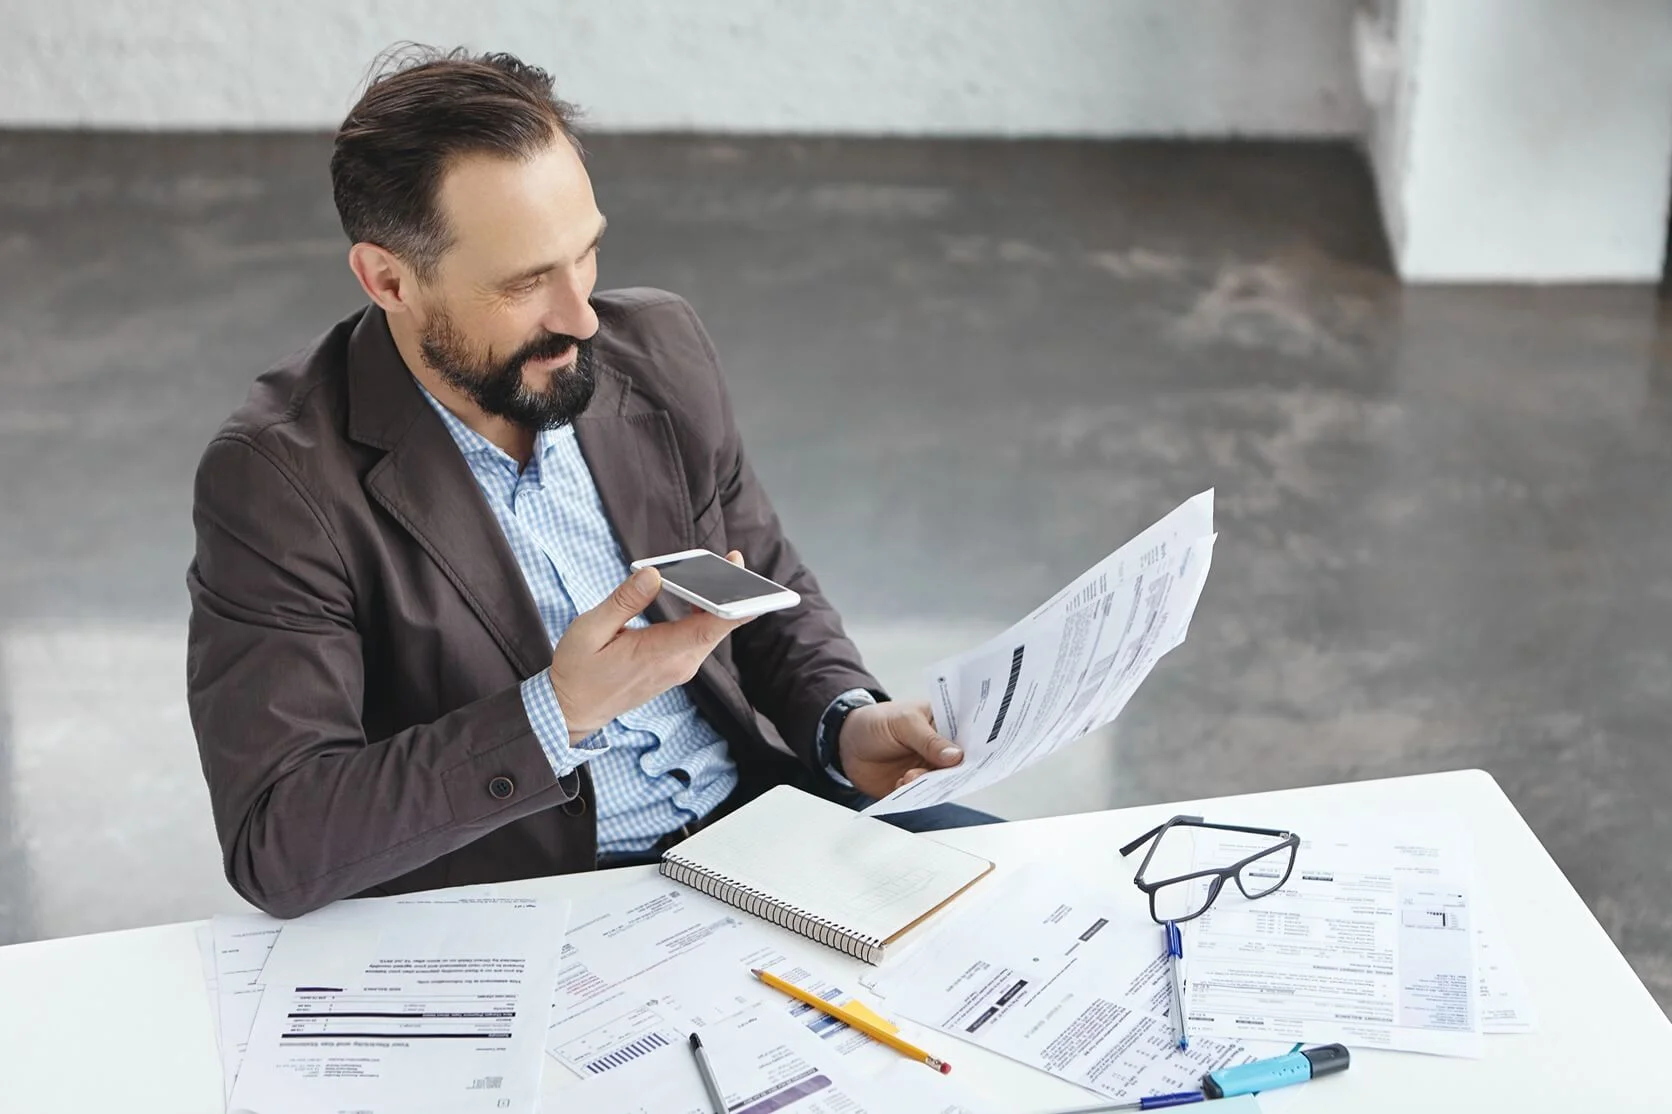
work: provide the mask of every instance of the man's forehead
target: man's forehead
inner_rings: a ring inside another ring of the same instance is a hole
[[[570,144],[561,140],[527,159],[511,159],[490,155],[469,155],[454,161],[444,174],[437,200],[451,235],[452,253],[470,261],[510,270],[564,253],[578,253],[596,236],[600,218],[584,166]]]

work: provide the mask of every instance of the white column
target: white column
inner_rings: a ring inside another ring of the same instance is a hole
[[[1385,221],[1399,273],[1407,282],[1651,282],[1660,279],[1672,180],[1672,0],[1382,0],[1367,7],[1356,34],[1361,77],[1375,114],[1368,142]]]

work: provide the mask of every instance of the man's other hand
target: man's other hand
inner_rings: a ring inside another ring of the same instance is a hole
[[[846,716],[837,744],[841,768],[849,780],[865,794],[879,798],[930,770],[958,765],[964,756],[960,748],[936,732],[929,703],[885,702],[857,708]]]
[[[667,690],[689,682],[720,640],[750,620],[724,620],[698,608],[679,620],[636,629],[627,627],[661,592],[661,576],[653,567],[637,571],[598,606],[574,619],[554,648],[549,677],[573,741],[584,740],[624,712],[640,706]],[[726,558],[742,568],[742,555],[734,550]]]

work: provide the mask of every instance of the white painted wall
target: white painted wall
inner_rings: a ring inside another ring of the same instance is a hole
[[[1389,237],[1402,278],[1412,282],[1655,282],[1661,274],[1672,180],[1672,0],[1383,0],[1373,8],[1398,59],[1389,102],[1376,106],[1368,142]]]
[[[511,51],[554,70],[561,94],[582,104],[597,129],[861,134],[1151,136],[1337,136],[1358,134],[1363,119],[1349,51],[1351,0],[484,0],[0,0],[0,125],[203,129],[332,128],[341,120],[372,57],[401,39]]]

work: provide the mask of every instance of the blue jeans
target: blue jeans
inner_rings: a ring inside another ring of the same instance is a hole
[[[877,818],[906,831],[917,833],[946,830],[974,826],[1003,823],[1003,819],[962,805],[948,803],[912,811],[885,815]],[[862,798],[851,807],[858,809],[865,807],[871,802],[871,798]]]

